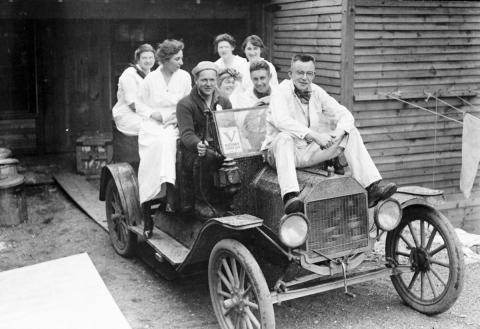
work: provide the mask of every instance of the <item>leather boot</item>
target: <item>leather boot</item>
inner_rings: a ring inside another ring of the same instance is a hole
[[[389,183],[383,186],[379,185],[381,181],[381,180],[378,181],[373,183],[366,188],[368,193],[368,207],[370,208],[375,207],[378,203],[379,201],[387,199],[395,193],[397,189],[396,185],[393,183]]]

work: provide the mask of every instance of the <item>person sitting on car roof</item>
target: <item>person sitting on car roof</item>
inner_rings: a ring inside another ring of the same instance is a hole
[[[189,95],[180,100],[176,108],[176,112],[181,141],[182,163],[186,183],[183,187],[186,195],[182,204],[182,210],[186,211],[194,207],[196,215],[204,219],[216,216],[215,209],[208,203],[209,193],[212,183],[212,173],[222,164],[223,158],[212,146],[213,136],[213,129],[209,115],[209,111],[218,111],[231,108],[231,102],[217,91],[217,85],[218,69],[215,63],[207,61],[202,61],[195,66],[192,71],[195,82],[194,86]]]
[[[304,203],[298,196],[300,192],[296,174],[296,168],[308,167],[338,156],[342,151],[352,171],[352,176],[368,191],[368,206],[373,207],[381,200],[388,198],[396,192],[396,185],[392,183],[383,186],[379,184],[382,179],[364,144],[359,132],[354,125],[354,119],[351,113],[320,87],[312,82],[315,76],[315,60],[313,56],[302,54],[298,54],[292,57],[289,79],[284,80],[272,94],[267,117],[267,135],[261,149],[266,150],[266,159],[269,164],[276,168],[283,201],[285,213],[304,212]]]

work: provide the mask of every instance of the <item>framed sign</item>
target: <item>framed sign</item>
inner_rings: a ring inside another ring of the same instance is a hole
[[[261,147],[266,135],[266,116],[267,106],[249,108],[217,111],[212,112],[214,119],[220,147],[223,154],[228,157],[237,158],[254,155],[261,154]]]

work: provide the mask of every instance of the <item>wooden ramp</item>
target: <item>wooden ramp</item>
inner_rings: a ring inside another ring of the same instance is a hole
[[[85,176],[78,175],[70,173],[60,173],[53,176],[55,180],[62,188],[83,211],[104,229],[108,231],[107,221],[105,215],[105,209],[104,202],[99,200],[99,188],[96,188],[85,179]]]
[[[0,329],[132,329],[112,297],[88,255],[84,253],[30,266],[7,271],[0,273]]]

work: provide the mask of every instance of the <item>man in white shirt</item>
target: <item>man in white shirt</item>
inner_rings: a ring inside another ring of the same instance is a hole
[[[250,88],[242,92],[234,92],[230,98],[233,108],[245,108],[264,105],[268,105],[270,101],[270,97],[272,90],[270,83],[272,76],[268,63],[264,60],[249,62],[249,72],[251,80],[253,83],[253,88]]]
[[[315,76],[315,60],[313,56],[301,54],[293,57],[289,74],[290,79],[284,80],[272,94],[267,119],[267,135],[262,147],[266,152],[266,157],[269,164],[276,168],[284,206],[285,213],[304,212],[304,203],[298,196],[300,191],[296,175],[296,168],[308,167],[338,156],[342,151],[352,171],[352,175],[368,192],[368,207],[373,207],[381,200],[388,198],[396,192],[396,186],[392,183],[380,186],[381,177],[367,150],[359,133],[354,124],[354,119],[351,113],[320,87],[312,83]]]

